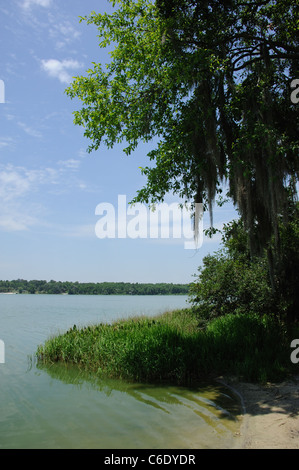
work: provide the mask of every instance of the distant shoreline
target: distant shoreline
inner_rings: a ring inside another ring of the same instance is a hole
[[[16,292],[0,292],[0,295],[68,295],[72,296],[81,295],[96,295],[98,296],[103,295],[107,296],[111,295],[124,296],[154,296],[167,296],[172,295],[181,296],[188,295],[184,293],[179,293],[175,294],[171,293],[161,294],[137,294],[121,293],[115,294],[117,293],[107,294],[84,294],[80,293],[76,294],[62,293],[37,292],[32,293],[28,292],[20,292],[22,293]]]
[[[154,283],[105,282],[94,283],[88,282],[84,283],[65,281],[61,281],[29,280],[18,279],[10,281],[0,280],[0,294],[52,294],[75,295],[188,295],[190,284]]]

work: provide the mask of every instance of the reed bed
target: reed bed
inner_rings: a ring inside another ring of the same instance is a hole
[[[165,313],[156,317],[138,317],[118,321],[111,324],[101,324],[79,328],[75,325],[64,333],[48,339],[44,344],[39,346],[37,352],[38,361],[48,365],[58,361],[74,364],[103,376],[149,383],[165,382],[180,385],[190,385],[196,381],[216,375],[233,374],[245,380],[258,381],[279,380],[290,372],[291,365],[290,356],[290,344],[287,332],[276,319],[254,315],[234,314],[217,318],[203,326],[191,308]]]

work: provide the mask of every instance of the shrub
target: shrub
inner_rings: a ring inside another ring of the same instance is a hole
[[[213,346],[212,348],[214,357],[213,362],[216,370],[223,374],[228,373],[243,377],[244,379],[253,381],[274,380],[280,379],[286,372],[289,365],[289,355],[290,351],[287,336],[281,324],[276,318],[268,316],[262,316],[255,314],[248,315],[242,314],[231,314],[224,317],[217,318],[208,325],[207,330],[207,334]]]
[[[235,312],[248,314],[252,313],[261,312],[261,314],[272,313],[274,308],[274,300],[268,278],[267,266],[265,262],[261,260],[257,260],[254,262],[249,262],[245,257],[241,256],[234,258],[224,251],[220,251],[214,255],[209,255],[203,259],[203,267],[198,268],[200,273],[197,281],[192,284],[190,288],[190,301],[197,310],[200,317],[207,318],[213,318]]]

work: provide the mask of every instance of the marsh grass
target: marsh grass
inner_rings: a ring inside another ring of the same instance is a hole
[[[102,324],[81,328],[73,327],[65,333],[51,338],[37,348],[38,361],[48,364],[59,361],[76,364],[85,369],[107,377],[151,383],[164,382],[182,385],[189,385],[198,380],[221,374],[234,374],[246,380],[256,381],[279,380],[290,371],[290,345],[286,331],[278,321],[269,317],[262,318],[256,315],[237,314],[220,317],[208,323],[204,328],[199,326],[198,319],[190,308],[166,313],[155,317],[137,317],[118,321],[111,324]]]

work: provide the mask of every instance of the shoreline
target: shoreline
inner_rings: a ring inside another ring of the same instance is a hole
[[[262,385],[238,381],[237,379],[231,378],[220,378],[219,382],[225,385],[229,388],[238,396],[241,401],[244,415],[240,417],[241,422],[240,433],[237,437],[234,448],[241,449],[299,449],[299,374],[280,383],[269,383]]]
[[[157,296],[161,297],[164,296],[178,296],[187,297],[188,294],[182,293],[171,293],[161,294],[163,293],[154,294],[132,293],[134,294],[126,293],[113,293],[111,294],[99,293],[93,294],[95,293],[75,293],[75,294],[67,292],[54,293],[50,292],[0,292],[0,295],[12,295],[10,294],[19,295],[68,295],[73,297],[82,295],[87,296],[119,296],[119,297],[123,296],[128,296],[132,297],[137,296],[139,297],[144,296],[148,296],[152,297]]]

